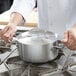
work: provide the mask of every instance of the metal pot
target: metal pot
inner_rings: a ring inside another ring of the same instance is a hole
[[[15,39],[17,40],[17,45],[20,57],[22,59],[25,61],[30,62],[36,63],[40,63],[47,62],[54,59],[58,56],[58,49],[53,48],[53,43],[56,39],[56,34],[55,34],[51,32],[46,32],[42,30],[38,29],[33,29],[33,30],[23,33],[17,37],[19,38]]]

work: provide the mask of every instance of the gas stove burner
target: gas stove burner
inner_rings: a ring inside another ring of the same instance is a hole
[[[4,41],[5,40],[0,40],[0,46],[5,46],[6,45]]]
[[[58,70],[53,70],[52,72],[48,72],[41,75],[39,76],[72,76],[68,71],[62,72]]]
[[[10,51],[11,50],[10,47],[2,46],[0,46],[0,54],[7,52],[5,51]]]
[[[9,71],[10,69],[10,74],[9,72],[10,76],[39,76],[44,73],[51,72],[53,71],[51,70],[54,70],[58,68],[57,63],[55,62],[50,62],[42,64],[43,63],[39,64],[41,63],[36,64],[38,63],[30,63],[22,61],[18,56],[17,57],[13,57],[8,59],[5,64],[5,66],[6,66]]]
[[[7,60],[5,63],[5,65],[8,70],[9,72],[10,70],[9,75],[10,76],[21,76],[21,75],[25,69],[26,65],[27,64],[23,64],[25,63],[21,60],[20,59],[17,55],[16,57],[12,57],[8,59]]]
[[[69,59],[68,69],[70,73],[74,76],[76,76],[76,54],[73,54]]]
[[[70,71],[75,72],[76,72],[76,64],[74,64],[70,66]]]
[[[8,65],[10,64],[21,65],[25,65],[23,66],[27,65],[23,62],[25,61],[23,61],[18,57],[20,56],[15,56],[17,57],[12,57],[7,60],[6,62]]]
[[[76,76],[76,64],[72,64],[74,65],[70,65],[68,69],[69,72],[72,76]]]
[[[4,40],[0,40],[0,54],[6,52],[6,51],[10,51],[11,49],[11,44],[10,43],[6,44]]]

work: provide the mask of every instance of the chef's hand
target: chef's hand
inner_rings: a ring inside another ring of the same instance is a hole
[[[76,50],[76,25],[64,33],[64,39],[63,37],[62,41],[67,47],[68,48],[72,50]]]
[[[0,31],[0,35],[1,39],[3,39],[6,43],[10,43],[8,42],[12,41],[13,37],[14,36],[17,29],[17,26],[10,23],[11,24],[6,25],[5,28]]]

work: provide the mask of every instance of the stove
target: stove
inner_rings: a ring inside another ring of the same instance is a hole
[[[64,72],[61,68],[63,59],[65,59],[65,56],[63,55],[60,56],[58,56],[55,60],[44,63],[32,63],[26,62],[20,59],[19,56],[14,56],[7,59],[5,63],[4,61],[4,64],[8,71],[9,76],[76,76],[75,63],[76,63],[73,59],[75,56],[74,55],[67,60],[69,62],[67,63],[68,65],[65,70]]]
[[[55,70],[57,67],[57,66],[56,62],[50,62],[46,63],[42,64],[44,63],[38,64],[40,63],[36,64],[38,63],[33,63],[23,62],[18,56],[16,57],[15,57],[8,59],[6,63],[5,64],[5,65],[8,69],[10,72],[9,71],[10,75],[11,76],[42,76],[42,74],[47,73],[48,73]]]
[[[6,45],[3,46],[4,42],[1,46],[0,44],[1,47],[0,52],[1,50],[0,55],[0,68],[1,68],[0,72],[0,76],[76,76],[76,53],[74,52],[73,51],[72,55],[67,58],[66,53],[68,53],[69,55],[70,51],[69,50],[65,48],[66,49],[59,49],[59,53],[56,59],[53,60],[45,63],[32,63],[26,62],[20,59],[17,48],[16,43],[14,43]],[[63,70],[62,67],[64,66],[65,63],[65,66]],[[66,63],[64,62],[67,61]]]

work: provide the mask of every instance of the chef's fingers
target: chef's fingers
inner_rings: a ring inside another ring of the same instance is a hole
[[[11,40],[14,34],[13,32],[15,32],[13,30],[9,29],[8,29],[6,33],[2,34],[1,38],[7,43],[10,41],[8,40]]]
[[[0,39],[3,39],[3,37],[2,37],[5,32],[7,32],[8,28],[9,27],[6,27],[0,31]]]
[[[68,47],[66,48],[70,48],[69,49],[74,51],[75,49],[76,51],[76,43],[72,42],[66,46]]]
[[[69,49],[75,51],[76,49],[76,44],[72,44],[74,45],[68,47]]]
[[[11,42],[15,33],[12,31],[6,31],[8,32],[4,34],[3,38],[6,42],[7,43]]]
[[[11,43],[13,39],[14,34],[15,35],[14,31],[11,35],[10,33],[10,37],[8,38],[8,42]]]
[[[3,34],[6,33],[9,28],[7,25],[5,28],[1,30],[2,35]]]
[[[0,40],[2,35],[1,31],[0,30]]]
[[[68,43],[67,47],[72,50],[76,50],[76,38],[74,33],[70,32],[69,31],[69,36]]]
[[[67,32],[69,31],[65,32],[62,40],[60,40],[64,43],[66,43],[68,40],[69,32]]]
[[[63,39],[66,39],[67,36],[67,40],[65,40],[62,41],[69,49],[74,50],[76,49],[76,37],[73,35],[75,34],[70,31],[69,30],[67,34],[66,32],[64,36],[66,37]]]

